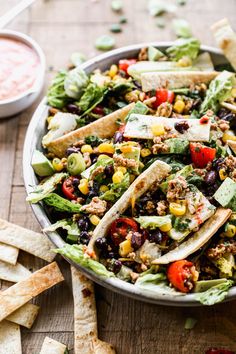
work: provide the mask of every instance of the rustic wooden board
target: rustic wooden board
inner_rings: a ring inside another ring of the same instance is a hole
[[[99,332],[100,338],[110,342],[116,347],[118,354],[141,354],[204,353],[207,348],[212,346],[223,347],[236,351],[236,301],[209,308],[177,308],[149,305],[120,296],[100,287],[96,286]],[[119,20],[119,15],[112,12],[109,5],[111,0],[44,0],[39,0],[11,24],[10,28],[22,31],[31,35],[39,42],[45,52],[47,60],[46,86],[54,72],[67,64],[70,53],[74,51],[82,51],[90,58],[98,52],[94,49],[94,43],[97,36],[109,32],[109,26]],[[22,177],[22,152],[25,130],[37,104],[10,120],[0,122],[0,159],[1,163],[0,184],[0,216],[39,232],[39,226],[25,200],[25,193]],[[41,308],[37,321],[31,331],[22,329],[23,354],[38,354],[46,334],[68,345],[73,354],[73,302],[71,289],[69,268],[65,261],[59,259],[60,266],[66,278],[65,282],[39,296],[35,301]],[[117,47],[134,43],[149,41],[171,40],[175,38],[171,26],[172,16],[166,16],[166,29],[156,28],[156,20],[148,15],[146,8],[147,0],[124,0],[124,12],[129,22],[123,26],[123,33],[116,35]],[[193,31],[205,44],[215,45],[209,29],[210,24],[226,15],[235,27],[236,1],[226,0],[223,7],[221,0],[212,0],[199,1],[189,0],[187,5],[178,9],[178,17],[187,19],[192,25]],[[34,271],[46,263],[22,252],[19,260]],[[0,16],[19,0],[0,0]],[[198,321],[194,329],[188,331],[183,328],[187,317],[195,317]],[[9,283],[1,282],[0,289],[10,285]]]

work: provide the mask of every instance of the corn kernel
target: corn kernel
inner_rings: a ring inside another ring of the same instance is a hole
[[[131,153],[133,151],[133,147],[130,145],[124,145],[120,147],[121,152],[124,153]]]
[[[161,123],[157,123],[151,126],[151,128],[152,132],[154,136],[160,136],[165,134],[165,132],[164,125]]]
[[[119,244],[119,253],[121,257],[125,257],[126,256],[130,253],[133,252],[133,249],[131,245],[131,241],[132,240],[128,239],[124,241]]]
[[[171,222],[166,222],[168,223],[164,224],[158,228],[163,232],[167,232],[171,230],[172,226]]]
[[[236,141],[236,137],[233,131],[229,130],[230,131],[225,132],[222,137],[222,141],[225,143],[229,140],[231,140]]]
[[[91,145],[85,144],[87,145],[83,145],[81,148],[81,152],[84,153],[89,153],[89,154],[93,153],[93,149]]]
[[[236,213],[234,212],[233,212],[230,217],[229,220],[234,221],[236,220]]]
[[[224,236],[229,237],[234,237],[236,233],[236,226],[232,224],[228,223],[227,223],[225,227],[225,229]]]
[[[104,193],[109,190],[108,186],[104,185],[101,185],[99,189],[100,192]]]
[[[126,167],[120,166],[118,166],[116,170],[122,172],[124,175],[127,171]]]
[[[114,154],[115,148],[114,150],[114,146],[110,143],[108,143],[104,142],[106,143],[101,143],[98,147],[98,152],[101,153]]]
[[[176,216],[181,216],[185,214],[186,212],[186,206],[184,204],[176,203],[173,202],[169,204],[169,207],[170,213]]]
[[[180,114],[184,111],[185,107],[185,103],[181,100],[177,100],[174,104],[173,108],[175,112]]]
[[[233,98],[236,98],[236,88],[234,88],[231,90],[231,94]]]
[[[100,220],[100,218],[99,217],[95,215],[91,215],[90,218],[90,222],[95,226],[97,226],[99,224]]]
[[[64,166],[63,162],[58,158],[54,158],[52,162],[52,165],[55,171],[59,172],[63,170]]]
[[[113,184],[114,183],[116,184],[121,183],[121,180],[122,182],[124,176],[122,172],[120,171],[118,171],[114,173],[112,177]]]
[[[49,124],[51,120],[53,117],[54,116],[48,116],[47,119],[47,123]]]
[[[100,155],[99,155],[97,160],[99,161],[100,160],[110,159],[110,157],[108,155],[102,154]]]
[[[85,195],[87,195],[89,193],[88,180],[86,179],[82,179],[81,178],[80,183],[78,187],[81,193]]]
[[[142,157],[146,157],[150,155],[151,153],[150,149],[146,148],[142,148],[144,149],[141,149],[140,153]]]
[[[114,78],[118,71],[118,69],[117,65],[113,64],[114,65],[111,65],[109,72],[109,76],[112,78]]]
[[[219,176],[221,181],[222,179],[222,181],[226,179],[227,175],[225,169],[221,168],[219,171]]]
[[[132,183],[135,179],[135,175],[131,174],[130,177],[130,183]]]
[[[188,56],[183,56],[182,58],[178,60],[178,66],[185,67],[192,66],[192,61],[190,57]]]

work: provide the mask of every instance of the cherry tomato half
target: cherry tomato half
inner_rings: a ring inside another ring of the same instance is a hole
[[[205,353],[206,354],[235,354],[235,352],[225,349],[221,349],[212,348],[208,349]]]
[[[129,67],[130,66],[136,63],[138,61],[135,59],[123,59],[119,61],[119,69],[127,73],[127,71]]]
[[[74,176],[73,178],[72,176],[66,179],[65,179],[62,185],[62,191],[65,197],[69,199],[70,200],[76,200],[77,198],[77,197],[74,192],[75,190],[74,185],[73,187],[73,182]]]
[[[186,260],[180,260],[174,262],[170,264],[167,271],[167,275],[168,279],[173,286],[178,290],[185,293],[189,292],[191,289],[187,286],[186,285],[186,281],[192,281],[192,278],[194,274],[195,270],[193,263]]]
[[[92,111],[93,113],[99,115],[104,116],[104,108],[103,107],[98,105],[98,106],[95,107]]]
[[[162,104],[163,103],[167,102],[172,103],[174,100],[175,95],[174,92],[170,91],[166,89],[159,89],[157,90],[156,91],[156,100],[153,104],[154,107],[156,108]]]
[[[215,157],[216,153],[216,149],[205,146],[199,143],[190,143],[190,147],[191,159],[194,165],[199,168],[205,168],[208,163],[213,161]]]
[[[111,225],[110,229],[110,233],[112,240],[117,247],[118,245],[124,240],[130,230],[131,231],[137,232],[139,228],[137,223],[133,219],[124,217],[126,218],[119,218],[114,221]]]

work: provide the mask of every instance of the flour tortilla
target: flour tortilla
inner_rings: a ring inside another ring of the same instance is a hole
[[[115,352],[111,345],[98,339],[97,322],[96,304],[95,299],[94,288],[93,283],[78,271],[75,267],[71,266],[72,281],[72,285],[74,301],[74,354],[115,354]]]
[[[45,337],[40,353],[41,354],[64,354],[66,350],[67,349],[65,345],[51,338],[47,337]]]
[[[29,303],[28,303],[24,305],[7,317],[6,320],[13,322],[21,326],[25,327],[29,329],[31,328],[38,314],[40,307],[36,305]]]
[[[7,222],[6,220],[0,219],[0,242],[2,242],[20,249],[25,251],[29,253],[46,261],[51,262],[55,257],[55,253],[51,250],[55,248],[53,244],[49,240],[46,235],[32,231],[11,223]]]
[[[13,265],[0,261],[0,279],[3,280],[11,282],[15,282],[15,283],[25,279],[31,275],[31,273],[29,270],[19,263],[16,263],[16,265]]]
[[[204,223],[202,227],[196,232],[188,240],[184,242],[174,249],[157,259],[152,262],[152,264],[168,264],[175,261],[187,258],[191,254],[192,254],[198,250],[206,243],[210,240],[210,239],[216,232],[227,220],[231,214],[231,209],[218,208],[214,215]]]
[[[159,160],[156,160],[153,164],[138,177],[121,197],[104,216],[98,225],[95,229],[89,243],[88,247],[88,251],[93,252],[96,239],[101,237],[105,237],[112,222],[115,220],[127,209],[131,202],[132,198],[138,199],[141,195],[145,193],[153,184],[157,184],[161,182],[165,178],[166,178],[171,170],[171,167],[166,163]]]
[[[226,102],[222,102],[221,105],[222,106],[225,108],[229,109],[230,110],[234,113],[236,113],[236,105],[234,104],[233,104]]]
[[[204,83],[208,83],[214,79],[219,73],[215,71],[210,72],[196,71],[189,71],[181,72],[175,71],[177,72],[153,72],[145,73],[141,74],[142,91],[147,92],[161,88],[176,89],[188,87],[194,84]]]
[[[31,275],[26,279],[19,282],[0,293],[0,322],[19,308],[28,302],[33,298],[51,287],[64,280],[64,279],[56,262],[54,262],[37,271]]]
[[[224,54],[231,64],[236,71],[236,34],[233,30],[229,23],[228,19],[225,18],[221,20],[212,25],[211,29],[216,41],[218,45],[222,50]]]
[[[101,138],[108,138],[113,136],[116,131],[118,127],[116,122],[119,120],[123,122],[125,118],[130,111],[134,106],[136,104],[132,103],[123,108],[116,111],[89,124],[81,128],[75,130],[49,143],[47,146],[48,151],[52,153],[61,158],[65,155],[66,149],[74,143],[81,139],[82,139],[90,135],[95,135]]]
[[[14,265],[16,264],[19,252],[19,249],[18,249],[14,247],[0,242],[0,260],[8,263]]]
[[[231,148],[235,155],[236,153],[236,141],[231,140],[227,140],[227,143],[230,148]]]
[[[5,320],[0,323],[0,354],[22,354],[21,339],[20,326]]]

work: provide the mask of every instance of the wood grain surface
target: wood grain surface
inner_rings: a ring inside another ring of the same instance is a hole
[[[210,347],[223,347],[236,351],[236,301],[207,308],[179,308],[149,305],[118,295],[100,287],[96,287],[99,332],[100,338],[114,344],[118,354],[158,354],[193,353],[200,354]],[[91,58],[98,52],[94,49],[94,43],[97,36],[108,33],[110,24],[118,21],[119,16],[110,10],[110,0],[37,0],[34,5],[19,16],[9,27],[29,34],[42,46],[47,58],[46,86],[55,71],[67,65],[70,52],[81,51]],[[0,120],[0,216],[18,224],[39,231],[39,226],[25,200],[25,191],[22,178],[22,151],[25,132],[38,101],[33,107],[9,120]],[[40,295],[35,301],[40,307],[38,319],[31,330],[22,329],[23,354],[38,354],[45,336],[49,336],[68,345],[71,354],[73,351],[73,303],[71,289],[69,265],[59,259],[59,264],[66,278],[65,282]],[[124,0],[124,13],[129,22],[123,26],[123,32],[115,35],[117,47],[139,42],[173,40],[175,36],[171,27],[172,15],[165,16],[166,27],[160,30],[156,25],[156,19],[149,16],[146,8],[147,0]],[[223,17],[228,17],[235,29],[236,0],[188,0],[187,5],[178,8],[177,17],[187,19],[191,24],[194,33],[204,44],[215,45],[209,29],[211,24]],[[43,266],[44,262],[22,252],[19,259],[23,264],[34,270]],[[0,16],[19,0],[0,0]],[[187,317],[197,318],[197,323],[193,330],[184,330],[184,324]],[[0,290],[11,284],[4,282],[0,282]]]

